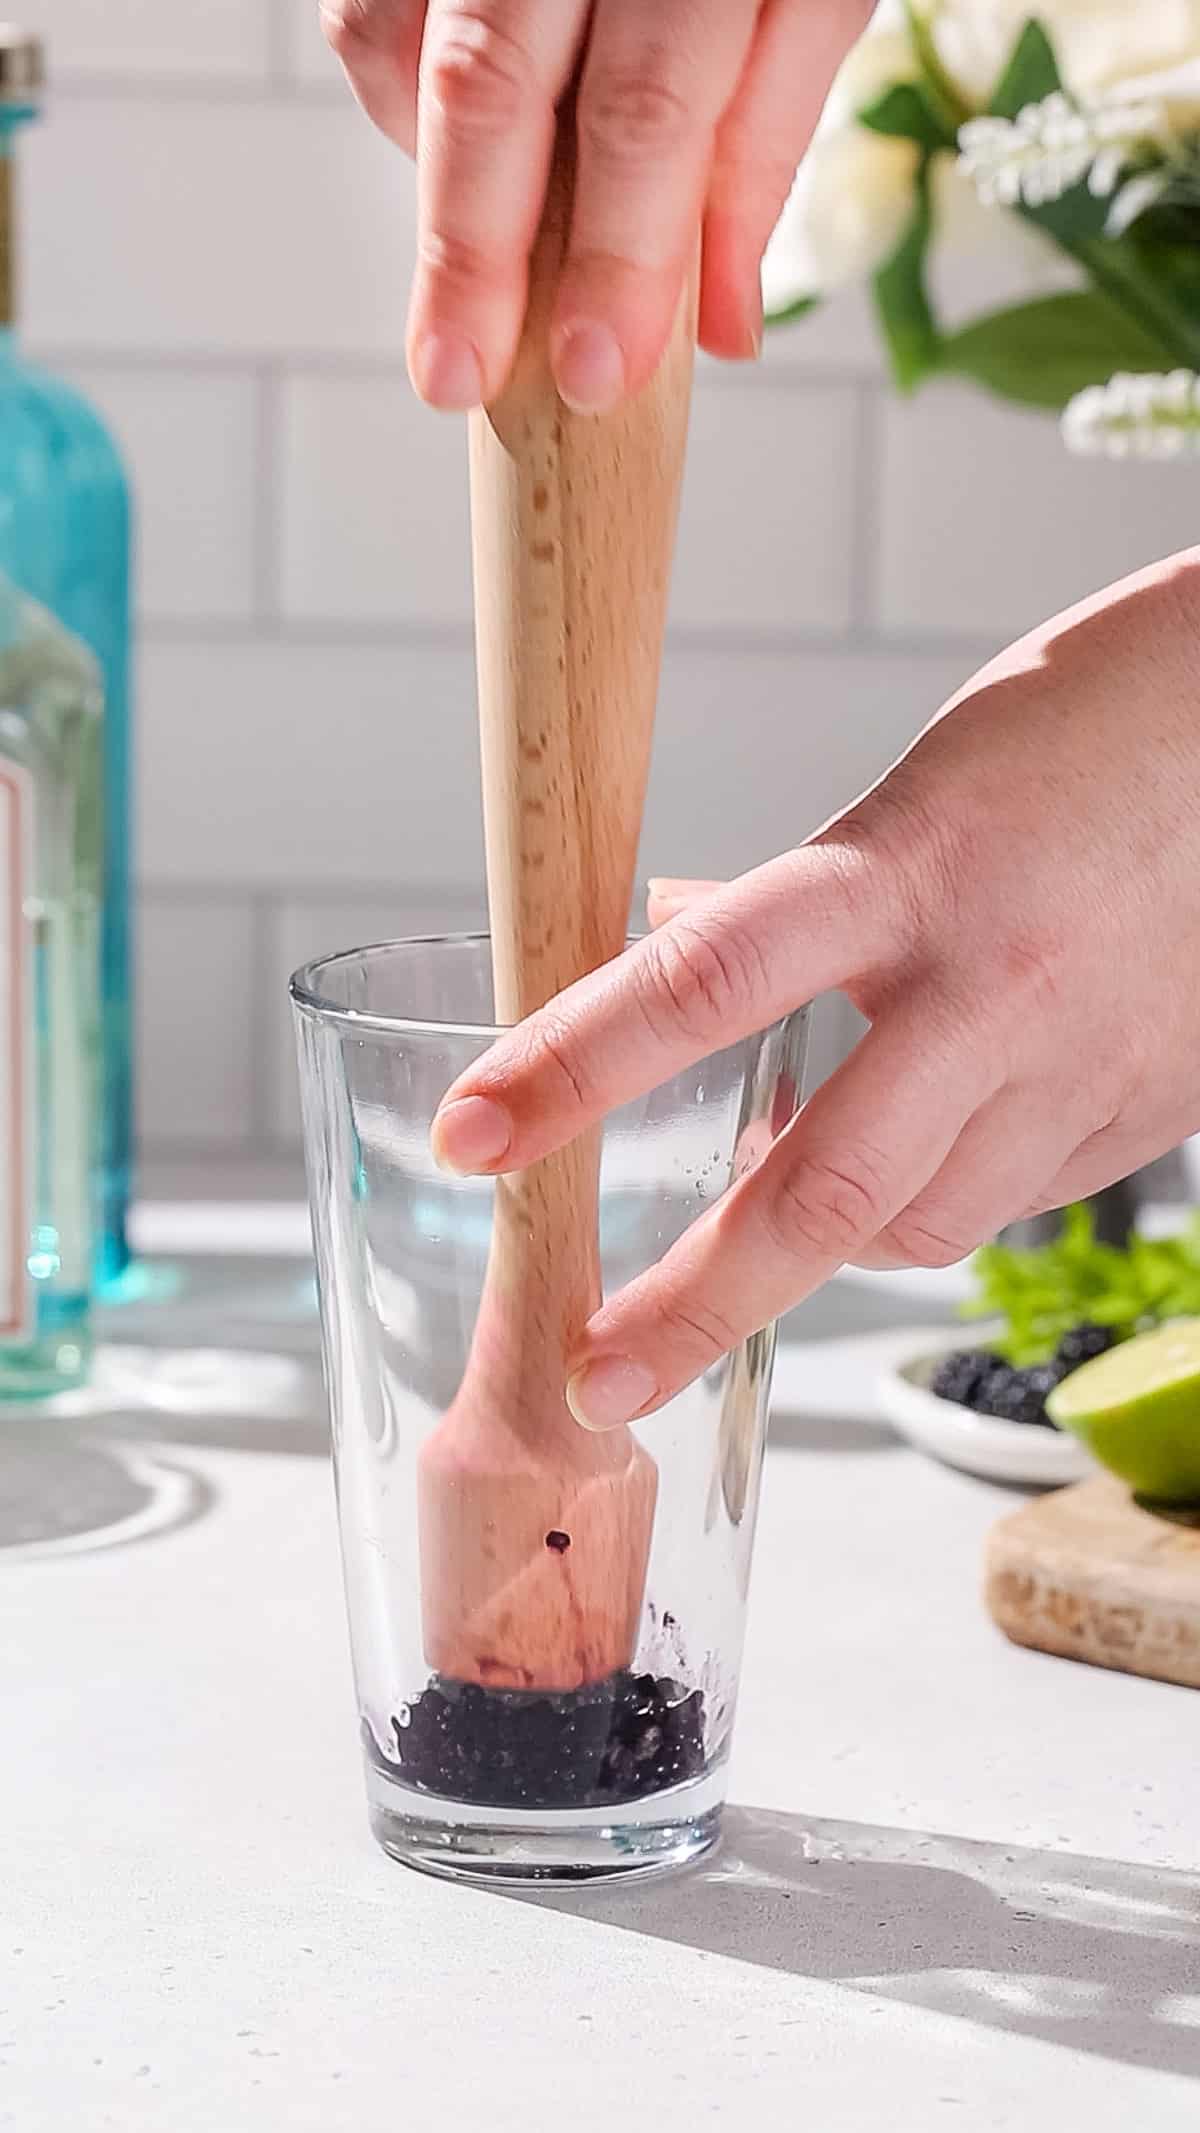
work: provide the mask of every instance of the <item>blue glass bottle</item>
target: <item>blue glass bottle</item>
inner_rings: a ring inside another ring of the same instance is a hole
[[[52,613],[97,656],[105,685],[105,840],[101,934],[102,1084],[97,1187],[97,1278],[103,1286],[115,1281],[127,1265],[126,1223],[132,1156],[131,968],[130,964],[129,495],[119,453],[99,416],[77,392],[23,360],[14,337],[14,136],[38,112],[44,71],[40,41],[6,25],[0,27],[0,571]]]

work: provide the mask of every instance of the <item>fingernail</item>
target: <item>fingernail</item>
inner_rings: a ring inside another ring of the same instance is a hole
[[[570,1379],[566,1388],[567,1405],[579,1425],[590,1432],[602,1432],[632,1421],[657,1395],[657,1383],[652,1374],[642,1366],[623,1357],[606,1357],[587,1365]]]
[[[682,901],[714,890],[717,884],[710,881],[687,877],[651,877],[647,884],[649,892],[656,897],[672,901]]]
[[[764,338],[764,308],[760,265],[756,263],[746,286],[744,312],[746,341],[745,348],[745,359],[753,361],[761,357]]]
[[[617,339],[607,326],[591,322],[576,324],[561,330],[556,342],[555,377],[560,395],[569,407],[580,414],[594,414],[608,411],[620,401],[625,387],[624,357]]]
[[[413,379],[420,396],[431,405],[447,411],[467,411],[479,406],[483,396],[482,369],[478,353],[468,337],[452,329],[428,334],[418,342],[413,352],[412,365]]]
[[[688,908],[694,899],[683,896],[666,894],[659,891],[652,891],[652,900],[657,911],[669,917],[674,917]]]
[[[469,1097],[453,1101],[438,1112],[433,1123],[431,1142],[434,1157],[440,1168],[457,1175],[470,1176],[498,1162],[506,1152],[512,1140],[512,1120],[504,1108],[487,1098]]]

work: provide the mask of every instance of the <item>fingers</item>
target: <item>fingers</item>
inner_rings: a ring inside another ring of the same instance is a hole
[[[560,394],[581,412],[603,412],[647,383],[664,353],[700,228],[715,132],[746,63],[759,12],[755,0],[620,0],[598,0],[585,63],[577,108],[578,164],[572,230],[551,337],[552,360]]]
[[[848,848],[833,843],[807,846],[744,877],[567,991],[503,1039],[451,1088],[433,1125],[436,1158],[452,1171],[497,1173],[522,1167],[569,1141],[616,1106],[662,1083],[687,1065],[745,1036],[895,951],[899,898],[889,894],[885,869],[869,875]]]
[[[737,90],[718,127],[705,212],[699,339],[712,354],[737,361],[758,354],[763,330],[761,264],[766,245],[779,218],[836,69],[871,12],[865,0],[767,0],[752,51]]]
[[[890,1224],[936,1173],[986,1088],[980,1051],[958,1034],[933,1042],[917,995],[872,1029],[843,1068],[819,1091],[755,1169],[652,1270],[605,1306],[592,1321],[573,1365],[567,1398],[584,1427],[608,1428],[654,1410],[744,1338],[811,1292]]]
[[[1194,1131],[1195,1106],[1175,1112],[1166,1120],[1143,1117],[1095,1132],[1074,1149],[1061,1166],[1035,1193],[1029,1194],[1013,1219],[1045,1213],[1087,1198],[1122,1180]]]
[[[415,153],[418,61],[427,0],[320,0],[320,20],[326,40],[341,62],[357,100],[374,124],[408,154]]]
[[[587,21],[587,0],[431,0],[420,57],[418,105],[418,260],[409,314],[408,359],[415,388],[429,402],[445,409],[467,409],[497,395],[511,368],[525,311],[529,255],[541,212],[552,151],[555,105],[570,77]]]
[[[943,1267],[955,1264],[1020,1216],[1061,1170],[1088,1129],[1089,1111],[1082,1097],[1075,1111],[1063,1103],[1061,1092],[1032,1086],[1007,1086],[974,1114],[936,1175],[861,1254],[856,1264],[882,1270],[906,1266]]]

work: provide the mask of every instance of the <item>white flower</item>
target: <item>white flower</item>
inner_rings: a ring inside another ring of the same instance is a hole
[[[1057,199],[1086,177],[1092,194],[1103,198],[1114,192],[1123,169],[1138,149],[1163,137],[1167,123],[1162,107],[1149,103],[1112,103],[1092,110],[1079,108],[1057,92],[1021,110],[1015,121],[989,116],[976,117],[962,126],[959,133],[960,161],[965,174],[974,181],[983,204],[1011,206],[1023,201],[1032,208]]]
[[[1165,164],[1131,178],[1122,186],[1113,199],[1105,224],[1105,234],[1111,238],[1122,236],[1137,219],[1158,201],[1169,190],[1172,172]]]
[[[931,194],[936,237],[927,261],[927,280],[937,318],[949,333],[991,311],[1087,286],[1084,269],[1064,254],[1032,221],[1013,213],[998,213],[982,204],[974,184],[963,174],[958,158],[947,154],[936,157],[931,170]]]
[[[1106,385],[1090,387],[1074,396],[1063,412],[1060,425],[1068,448],[1076,454],[1165,459],[1200,453],[1200,376],[1188,369],[1179,369],[1167,374],[1116,374]]]
[[[918,67],[904,24],[903,0],[883,0],[865,34],[850,51],[837,75],[767,253],[763,271],[764,306],[770,315],[805,297],[824,294],[870,275],[895,249],[911,215],[919,151],[913,142],[883,136],[858,124],[858,115],[894,84],[916,79]]]
[[[913,0],[951,85],[969,106],[985,106],[1031,17],[1042,21],[1055,49],[1068,96],[1090,108],[1095,131],[1095,146],[1076,174],[1090,174],[1099,193],[1113,192],[1127,157],[1130,107],[1165,108],[1168,124],[1177,129],[1200,112],[1200,0]],[[914,175],[921,157],[914,143],[879,136],[858,123],[858,115],[891,86],[920,79],[904,0],[883,0],[837,76],[766,258],[763,281],[767,312],[778,312],[804,296],[819,296],[873,272],[894,250],[912,214]],[[1064,189],[1082,155],[1082,141],[1063,138],[1042,160],[1041,179]],[[952,163],[947,156],[934,158],[935,199]],[[1069,137],[1074,121],[1061,117],[1059,131]],[[985,155],[987,136],[975,142],[980,158]],[[996,178],[998,198],[1006,181]]]
[[[769,316],[805,297],[824,294],[869,275],[896,249],[911,215],[919,152],[912,142],[884,137],[855,125],[815,140],[801,167],[762,267],[764,304]]]
[[[1200,53],[1200,0],[921,0],[919,0],[916,1],[949,79],[971,105],[985,106],[1031,16],[1042,23],[1054,48],[1064,86],[1074,97],[1095,103],[1119,86],[1128,94],[1176,99],[1146,77],[1186,69]],[[1180,95],[1196,97],[1200,91],[1179,82]]]

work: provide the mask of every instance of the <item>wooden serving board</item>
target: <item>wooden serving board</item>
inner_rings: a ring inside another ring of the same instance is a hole
[[[1123,1484],[1104,1474],[1038,1499],[1003,1519],[990,1533],[986,1555],[985,1597],[990,1613],[1006,1635],[1021,1645],[1108,1668],[1200,1689],[1200,1531],[1138,1508]]]

